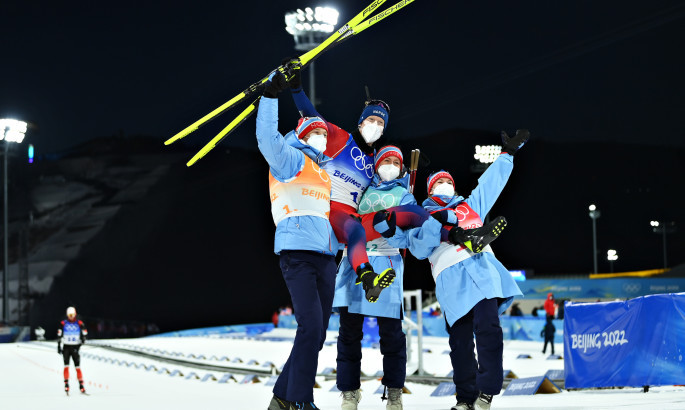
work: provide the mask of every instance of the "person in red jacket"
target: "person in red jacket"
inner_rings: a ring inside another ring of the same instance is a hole
[[[66,312],[67,316],[67,320],[62,320],[57,331],[58,343],[58,353],[63,356],[64,364],[64,374],[65,392],[69,395],[69,365],[70,359],[73,359],[76,370],[80,393],[85,393],[85,389],[83,383],[83,376],[80,367],[80,359],[79,350],[81,346],[85,341],[88,333],[84,324],[81,320],[77,320],[76,308],[72,307],[68,307]]]
[[[550,315],[553,319],[555,315],[556,305],[553,294],[554,293],[548,293],[547,298],[544,304],[544,308],[548,317],[550,317]]]

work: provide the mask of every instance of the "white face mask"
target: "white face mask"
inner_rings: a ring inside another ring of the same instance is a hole
[[[322,153],[326,150],[327,142],[327,137],[322,134],[316,134],[312,133],[305,144],[310,146],[316,150]]]
[[[379,175],[383,181],[390,181],[396,179],[400,173],[400,169],[396,166],[392,164],[384,164],[379,166],[377,171]]]
[[[455,193],[454,186],[448,183],[442,183],[440,184],[435,186],[433,190],[433,195],[455,196],[454,195]]]
[[[380,138],[383,128],[383,127],[374,123],[363,123],[363,126],[360,131],[362,136],[367,143],[370,144],[376,141]]]

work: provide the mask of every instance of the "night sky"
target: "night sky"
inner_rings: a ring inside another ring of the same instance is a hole
[[[343,123],[357,118],[366,83],[374,97],[387,99],[393,110],[389,133],[398,138],[421,135],[455,127],[492,130],[527,126],[538,138],[554,141],[609,141],[673,145],[685,142],[685,86],[683,46],[685,39],[685,3],[681,1],[576,1],[567,3],[526,1],[521,2],[417,0],[399,12],[317,59],[317,93],[323,102],[319,107],[333,122]],[[168,137],[227,100],[273,69],[283,57],[297,55],[290,35],[284,29],[284,12],[310,4],[299,1],[164,2],[160,1],[102,3],[80,1],[65,3],[5,0],[0,4],[3,62],[0,66],[0,113],[37,124],[28,137],[40,154],[57,152],[94,137],[117,134]],[[367,5],[365,1],[323,2],[340,10],[339,26]],[[213,136],[211,125],[191,142],[200,144]],[[235,110],[214,121],[216,129],[228,123]],[[233,144],[253,144],[248,140],[227,141]]]
[[[473,187],[476,176],[466,174],[468,167],[449,163],[468,159],[475,139],[466,137],[471,129],[494,145],[500,129],[530,128],[533,138],[518,161],[514,177],[495,209],[545,243],[548,233],[533,227],[559,216],[567,233],[581,225],[585,235],[590,231],[587,204],[604,193],[602,235],[631,236],[634,253],[651,252],[657,256],[622,266],[624,270],[660,267],[659,244],[642,221],[653,216],[681,221],[683,164],[672,170],[685,144],[685,1],[576,1],[570,2],[417,0],[400,11],[316,59],[318,109],[330,121],[349,129],[355,125],[365,99],[364,85],[368,85],[373,97],[387,100],[392,108],[387,136],[407,149],[418,147],[432,155],[433,165],[463,172],[456,188],[465,192]],[[285,11],[323,4],[340,10],[339,27],[366,6],[371,0],[312,3],[299,1],[161,2],[34,2],[5,0],[0,3],[0,42],[3,51],[0,66],[0,116],[17,118],[32,123],[25,141],[35,145],[37,155],[66,153],[79,143],[105,136],[152,136],[161,142],[215,108],[276,67],[283,57],[297,55],[292,37],[284,30]],[[540,259],[529,257],[539,244],[527,237],[527,254],[512,250],[522,231],[511,230],[500,257],[522,268],[541,267],[548,272],[588,272],[591,267],[586,243],[581,257],[562,260],[580,240],[571,237],[539,252]],[[211,138],[244,108],[243,104],[214,120],[181,142],[193,152]],[[229,148],[256,150],[253,120],[249,120],[224,143]],[[223,149],[217,149],[187,173],[191,181],[216,168]],[[286,95],[281,98],[281,132],[291,129],[298,117],[294,105]],[[263,176],[246,172],[244,184],[266,190]],[[654,213],[640,213],[639,218],[625,208],[642,202]],[[542,176],[558,175],[559,183],[532,184]],[[560,150],[578,160],[550,163]],[[615,196],[601,184],[613,177],[618,186]],[[258,215],[268,218],[266,195]],[[524,200],[539,212],[520,211]],[[578,186],[561,179],[575,176],[582,183]],[[659,154],[671,155],[660,169]],[[638,145],[649,160],[633,153]],[[684,259],[676,249],[674,261]],[[679,194],[671,202],[670,189]]]

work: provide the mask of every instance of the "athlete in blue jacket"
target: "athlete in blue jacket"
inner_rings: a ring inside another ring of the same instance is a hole
[[[431,219],[421,227],[407,232],[410,250],[416,258],[429,258],[436,285],[436,296],[444,313],[448,329],[452,363],[458,401],[452,410],[489,409],[493,395],[499,394],[503,381],[502,362],[503,336],[499,321],[499,315],[506,311],[515,296],[522,294],[508,270],[498,261],[489,245],[477,254],[464,247],[443,240],[438,247],[427,239],[432,235],[439,235],[440,223]],[[528,130],[519,130],[511,139],[503,132],[503,152],[479,179],[478,185],[467,199],[455,194],[453,177],[443,170],[428,177],[429,197],[423,203],[424,208],[433,213],[453,213],[464,228],[482,226],[482,221],[490,210],[503,189],[513,169],[513,155],[529,138]],[[474,333],[479,360],[474,357]]]
[[[384,237],[379,236],[366,243],[366,250],[372,267],[379,272],[392,267],[396,273],[396,279],[381,295],[376,303],[371,304],[366,300],[362,291],[355,285],[356,275],[350,264],[347,252],[344,252],[336,280],[336,291],[333,306],[340,314],[340,325],[338,341],[337,372],[337,387],[343,393],[343,409],[356,409],[361,398],[360,383],[360,370],[362,354],[363,323],[366,316],[376,317],[379,330],[381,352],[383,356],[383,385],[388,388],[388,400],[387,408],[392,410],[403,408],[401,396],[406,376],[406,339],[402,329],[403,282],[404,262],[398,248],[390,245]],[[401,150],[394,146],[386,146],[379,149],[375,159],[375,167],[376,173],[371,184],[364,193],[359,204],[359,214],[363,216],[393,208],[400,214],[405,205],[416,205],[416,200],[408,190],[409,175],[403,171],[403,158]],[[439,245],[439,237],[435,237],[435,246]],[[427,215],[423,220],[431,219]],[[367,227],[367,232],[373,229]]]
[[[274,251],[280,255],[280,267],[291,297],[298,326],[292,350],[273,389],[274,395],[269,405],[268,410],[315,409],[313,393],[319,353],[324,343],[329,320],[334,292],[336,265],[334,256],[338,249],[338,244],[328,219],[330,208],[331,178],[319,165],[324,159],[323,153],[326,146],[326,124],[319,118],[302,118],[295,130],[287,134],[285,138],[278,132],[278,105],[277,94],[288,86],[283,74],[277,73],[268,82],[258,109],[256,133],[259,149],[269,165],[269,183],[272,214],[276,227]]]

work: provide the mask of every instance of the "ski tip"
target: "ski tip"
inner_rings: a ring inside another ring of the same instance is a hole
[[[210,151],[216,146],[214,145],[210,145],[206,146],[193,156],[187,163],[187,167],[191,166],[201,159]]]
[[[192,128],[189,127],[178,133],[170,138],[164,142],[164,145],[169,145],[180,139],[181,139],[198,129],[196,127]]]

